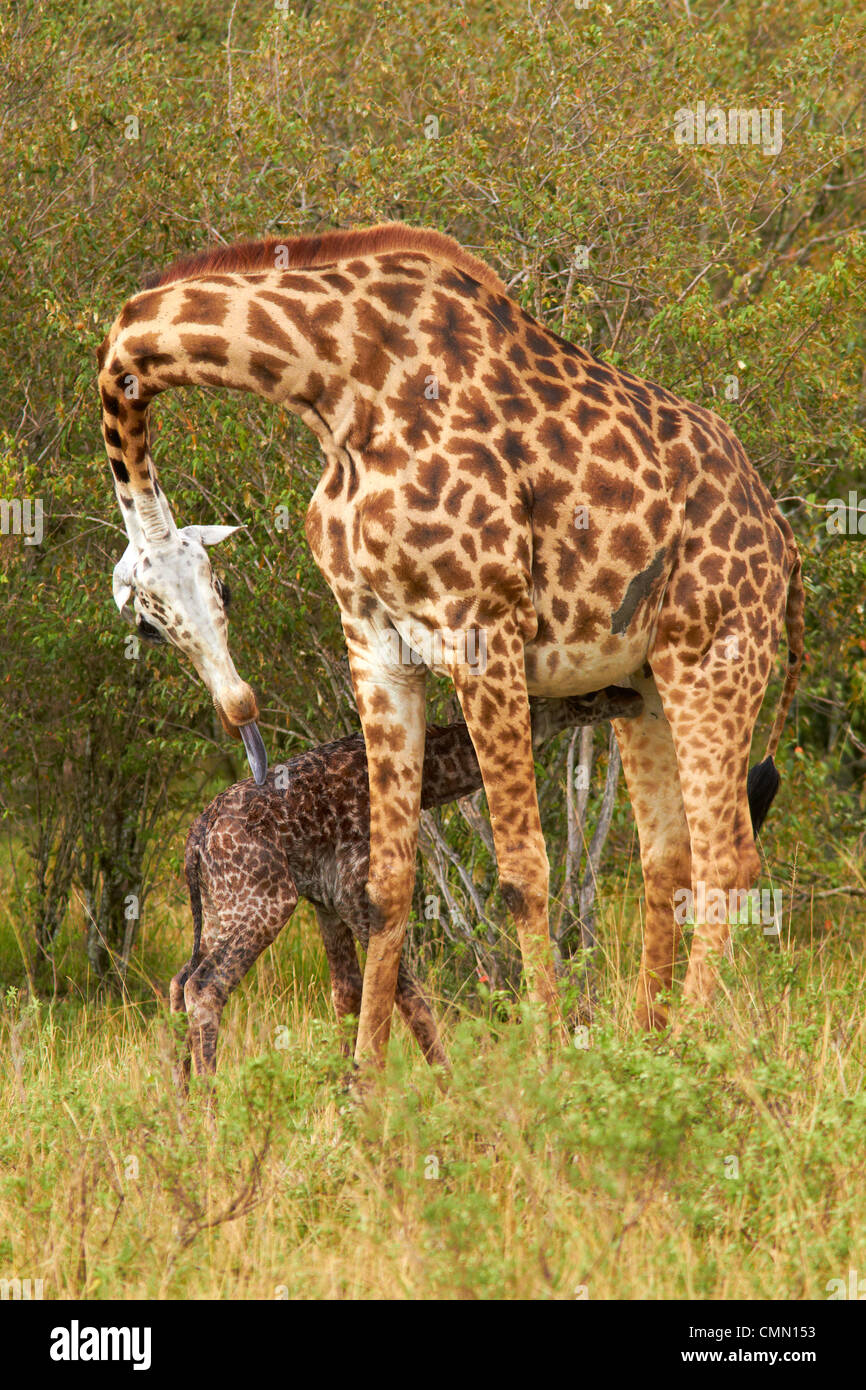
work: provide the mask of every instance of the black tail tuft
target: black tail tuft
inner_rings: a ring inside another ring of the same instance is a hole
[[[781,778],[771,755],[749,770],[747,782],[747,795],[752,824],[753,835],[758,834],[780,786]]]

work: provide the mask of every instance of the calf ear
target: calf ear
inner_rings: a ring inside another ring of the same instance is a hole
[[[220,526],[216,525],[204,526],[191,525],[181,528],[180,535],[187,535],[204,546],[213,546],[230,536],[240,528],[236,526]]]

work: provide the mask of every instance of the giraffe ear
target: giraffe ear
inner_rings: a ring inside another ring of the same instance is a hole
[[[130,544],[121,559],[115,567],[113,574],[113,595],[118,608],[122,613],[132,597],[132,570],[137,556],[137,552],[134,546]]]
[[[180,534],[188,536],[204,546],[213,546],[230,536],[240,528],[236,526],[220,526],[216,525],[202,526],[191,525],[181,528]]]

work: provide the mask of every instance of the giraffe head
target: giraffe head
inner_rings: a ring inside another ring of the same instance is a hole
[[[601,690],[582,695],[555,699],[535,697],[530,698],[533,745],[537,750],[558,733],[567,728],[594,726],[610,720],[635,718],[643,712],[643,698],[635,689],[609,686]]]
[[[228,588],[212,571],[206,548],[230,536],[237,526],[189,526],[177,529],[162,493],[151,504],[163,524],[146,526],[135,505],[124,509],[130,544],[113,572],[113,592],[119,610],[133,622],[139,635],[148,642],[170,642],[191,660],[210,693],[223,727],[230,735],[243,741],[251,769],[258,785],[264,781],[268,758],[256,722],[258,708],[252,688],[239,678],[228,648],[227,623]]]

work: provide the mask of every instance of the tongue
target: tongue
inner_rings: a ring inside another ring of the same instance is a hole
[[[255,721],[240,726],[240,733],[247,755],[249,765],[257,785],[262,785],[265,780],[268,766],[266,749],[261,735]]]

